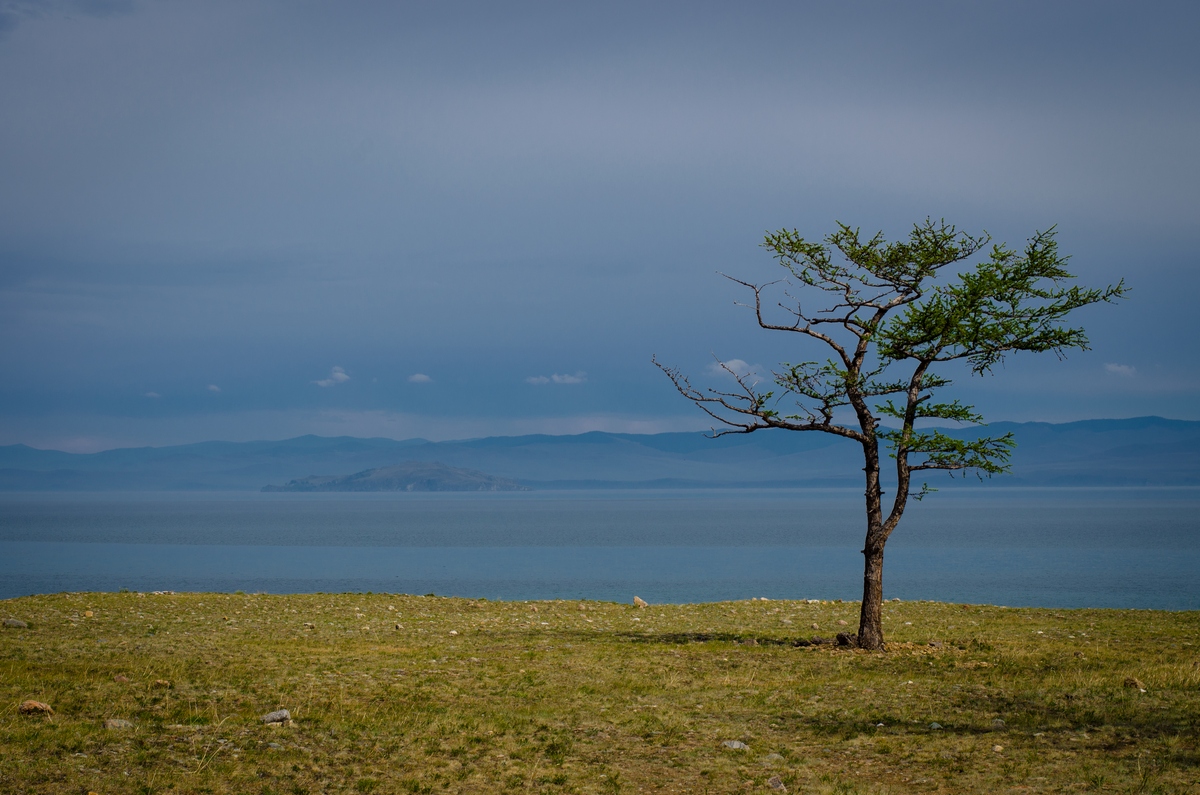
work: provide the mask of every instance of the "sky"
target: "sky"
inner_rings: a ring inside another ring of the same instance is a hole
[[[1193,298],[1200,289],[1196,236],[1200,219],[1200,6],[1194,3],[1006,2],[573,3],[94,0],[0,0],[0,442],[84,452],[123,446],[334,435],[445,439],[526,433],[659,432],[710,427],[651,362],[651,355],[719,386],[713,358],[758,368],[823,356],[790,337],[757,329],[729,275],[762,283],[780,274],[760,245],[766,232],[785,227],[819,239],[839,221],[898,238],[929,216],[1016,246],[1052,224],[1081,284],[1099,286],[1126,279],[1128,300],[1078,312],[1093,349],[1068,356],[1015,356],[986,378],[956,372],[953,395],[976,405],[989,420],[1052,421],[1155,415],[1200,421],[1200,349]]]

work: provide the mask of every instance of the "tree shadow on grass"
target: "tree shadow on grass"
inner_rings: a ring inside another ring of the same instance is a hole
[[[717,632],[636,633],[632,632],[617,632],[612,635],[618,639],[635,643],[671,645],[683,645],[695,643],[722,642],[754,646],[808,647],[813,646],[839,646],[839,639],[815,636],[809,638],[791,637],[775,637],[749,633]]]

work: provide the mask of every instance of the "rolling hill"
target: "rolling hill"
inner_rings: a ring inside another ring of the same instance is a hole
[[[155,448],[126,448],[81,455],[18,445],[0,447],[0,490],[251,490],[325,473],[340,476],[412,462],[440,462],[448,467],[470,469],[539,489],[646,487],[837,487],[860,485],[861,453],[853,443],[824,434],[769,431],[711,439],[700,433],[637,434],[589,433],[566,436],[533,435],[440,442],[370,438],[304,436],[280,441],[214,442]],[[1145,417],[1065,423],[993,423],[988,433],[1013,432],[1017,440],[1012,473],[995,478],[996,485],[1047,486],[1200,486],[1200,422]],[[978,433],[978,429],[953,431],[962,437]]]

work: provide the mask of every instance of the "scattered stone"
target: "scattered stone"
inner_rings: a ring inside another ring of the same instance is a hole
[[[531,608],[532,612],[537,613],[539,612],[539,609],[537,605],[532,605]],[[637,597],[635,597],[635,602],[636,604]]]
[[[116,718],[110,718],[103,721],[103,727],[106,729],[115,730],[128,729],[133,728],[134,724],[128,720]]]
[[[999,745],[994,745],[992,749],[993,751],[998,753],[1003,751],[1003,746]]]
[[[276,750],[281,750],[283,747],[280,743],[271,742],[267,744],[269,749]]]
[[[452,636],[456,636],[460,633],[456,632],[458,631],[452,630],[448,633]]]
[[[119,683],[127,683],[130,681],[128,677],[122,674],[118,674],[113,677],[113,681]]]
[[[26,700],[20,704],[18,710],[20,714],[27,715],[54,715],[54,710],[47,704],[33,700]]]
[[[84,612],[84,616],[89,618],[94,616],[94,612],[92,610],[88,610]]]
[[[1006,725],[1004,719],[997,718],[992,721],[991,724],[992,729],[997,730],[1005,728]]]
[[[26,629],[28,628],[28,624],[24,621],[17,619],[9,618],[3,620],[3,625],[5,628]]]
[[[896,603],[902,602],[901,601],[901,599],[897,597],[895,598],[893,598],[889,601]]]
[[[402,628],[402,626],[398,623],[397,622],[394,626],[395,630],[401,630]]]
[[[808,604],[819,604],[821,600],[813,599],[808,599],[804,601]]]
[[[635,595],[633,598],[633,604],[640,608],[648,607],[648,602],[647,602],[638,596]]]
[[[1141,692],[1146,692],[1144,684],[1138,679],[1134,677],[1129,677],[1124,680],[1123,686],[1127,688],[1139,690]]]
[[[939,641],[932,641],[927,645],[934,648],[943,648],[944,644]]]
[[[815,622],[811,624],[811,628],[815,630],[820,629],[819,624]]]
[[[941,724],[937,722],[931,722],[928,727],[929,729],[934,730],[939,730],[943,728]]]
[[[773,752],[764,757],[763,762],[764,766],[773,766],[785,761],[782,755]]]
[[[830,645],[835,643],[836,641],[833,639],[818,636],[814,636],[810,641],[810,645]]]
[[[848,622],[844,620],[839,619],[836,623],[840,626],[847,626]]]
[[[1073,653],[1073,656],[1080,659],[1084,659],[1084,655],[1081,651],[1077,651]]]
[[[781,779],[777,776],[772,776],[767,783],[769,788],[776,791],[786,793],[787,789]]]
[[[304,629],[309,630],[315,630],[315,624],[311,622],[305,622],[303,625]]]
[[[726,748],[734,750],[749,750],[749,746],[743,742],[738,740],[726,740],[721,744]]]
[[[169,680],[162,679],[158,679],[154,681],[152,686],[156,688],[162,688],[167,689],[171,688],[171,684]]]
[[[848,633],[837,633],[836,640],[838,646],[850,648],[858,648],[859,645],[857,637]]]
[[[289,710],[285,709],[280,709],[262,716],[260,719],[261,722],[268,725],[290,725],[292,721]]]

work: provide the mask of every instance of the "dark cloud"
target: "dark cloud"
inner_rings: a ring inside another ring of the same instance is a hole
[[[8,33],[24,22],[39,20],[68,20],[75,16],[102,18],[133,13],[138,5],[134,0],[0,0],[0,41]]]
[[[929,213],[1014,243],[1055,222],[1080,274],[1094,284],[1126,276],[1135,287],[1132,301],[1087,316],[1097,352],[1059,364],[1013,361],[1000,379],[964,381],[963,391],[998,417],[1196,414],[1198,355],[1188,347],[1185,297],[1198,285],[1191,242],[1200,190],[1200,56],[1191,41],[1200,13],[1193,4],[1057,3],[622,4],[482,3],[8,3],[0,8],[0,365],[23,376],[0,384],[0,442],[50,438],[72,416],[72,438],[178,439],[172,428],[246,428],[271,411],[290,418],[270,427],[304,429],[304,412],[348,412],[399,432],[388,416],[436,418],[471,432],[576,417],[646,428],[691,416],[647,361],[652,351],[703,374],[712,357],[766,364],[798,355],[787,344],[755,333],[716,269],[766,279],[773,271],[755,246],[764,230],[786,225],[819,236],[836,218],[898,235]],[[570,389],[531,389],[525,378],[585,373]],[[350,379],[320,390],[335,363]],[[1136,367],[1137,378],[1115,377],[1105,363]]]

